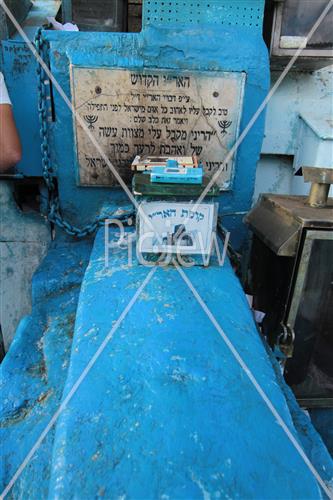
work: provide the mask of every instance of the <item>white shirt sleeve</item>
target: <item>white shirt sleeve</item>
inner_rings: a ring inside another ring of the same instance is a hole
[[[11,104],[11,101],[9,97],[6,85],[4,79],[3,75],[0,71],[0,104]]]

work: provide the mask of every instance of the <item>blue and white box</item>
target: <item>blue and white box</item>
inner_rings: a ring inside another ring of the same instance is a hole
[[[175,162],[175,165],[171,165],[171,160],[165,167],[161,166],[153,166],[151,173],[151,182],[162,183],[170,183],[193,184],[202,184],[203,172],[203,168],[201,167],[194,168],[179,166],[177,162]]]

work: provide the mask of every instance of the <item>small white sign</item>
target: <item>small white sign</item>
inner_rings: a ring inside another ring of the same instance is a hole
[[[195,208],[194,204],[178,202],[164,202],[159,201],[153,202],[143,201],[140,205],[138,212],[138,236],[137,243],[139,253],[180,253],[184,255],[192,255],[196,254],[209,255],[211,251],[211,245],[213,232],[215,231],[217,219],[217,204],[213,203],[204,203]]]

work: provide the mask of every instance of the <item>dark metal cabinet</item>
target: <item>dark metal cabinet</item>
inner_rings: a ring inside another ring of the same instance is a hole
[[[333,406],[333,199],[329,200],[325,208],[315,208],[308,205],[306,197],[295,196],[268,195],[264,194],[249,214],[246,220],[254,234],[251,256],[250,272],[255,308],[266,312],[262,327],[263,332],[272,348],[280,347],[287,357],[284,367],[285,379],[292,387],[300,402],[305,406]]]

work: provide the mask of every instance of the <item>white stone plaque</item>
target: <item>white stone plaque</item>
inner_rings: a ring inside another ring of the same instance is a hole
[[[136,155],[175,156],[190,156],[194,153],[202,160],[207,174],[212,175],[218,168],[237,139],[242,108],[245,73],[237,72],[200,72],[172,71],[152,69],[139,72],[134,70],[97,68],[93,69],[73,66],[71,82],[74,107],[107,156],[126,182],[130,181],[132,173],[130,169],[131,163]],[[115,185],[117,182],[102,157],[81,125],[74,118],[77,154],[79,170],[78,181],[79,185],[96,186]],[[230,189],[234,162],[234,157],[226,165],[219,181],[221,189]]]

